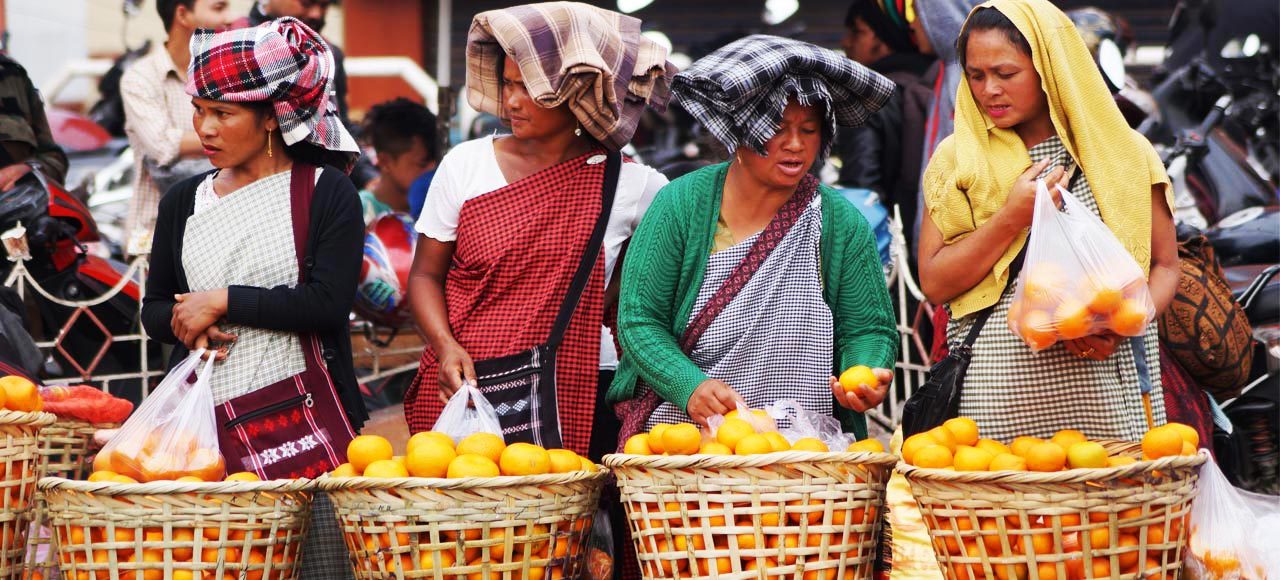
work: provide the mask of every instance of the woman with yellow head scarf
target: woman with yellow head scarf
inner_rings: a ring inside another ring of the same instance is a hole
[[[1178,274],[1175,234],[1168,199],[1168,178],[1150,143],[1126,125],[1084,43],[1065,14],[1045,0],[991,0],[971,11],[957,43],[964,78],[958,85],[954,134],[939,145],[923,177],[927,215],[922,227],[919,269],[923,291],[933,303],[946,303],[952,316],[947,339],[952,346],[965,337],[984,309],[993,308],[974,345],[961,397],[960,414],[975,419],[986,437],[1007,440],[1017,435],[1049,436],[1061,429],[1079,429],[1092,438],[1139,439],[1152,423],[1164,423],[1163,405],[1144,409],[1144,400],[1162,401],[1156,327],[1153,321],[1145,336],[1130,340],[1108,333],[1062,342],[1036,355],[1009,330],[1007,322],[1014,286],[1010,271],[1027,238],[1032,219],[1037,177],[1062,185],[1101,218],[1135,260],[1148,271],[1148,284],[1159,312],[1172,301]]]

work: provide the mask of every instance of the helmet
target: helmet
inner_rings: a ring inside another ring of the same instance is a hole
[[[1096,59],[1099,45],[1102,39],[1109,39],[1118,43],[1117,27],[1115,21],[1110,14],[1098,8],[1092,7],[1085,7],[1067,11],[1067,15],[1081,35],[1088,49]]]
[[[369,225],[365,237],[363,262],[354,305],[355,312],[370,322],[391,326],[400,326],[410,318],[407,306],[407,281],[416,245],[417,237],[412,218],[402,213],[393,213],[382,216]]]

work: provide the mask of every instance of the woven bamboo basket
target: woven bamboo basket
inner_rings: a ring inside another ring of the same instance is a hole
[[[309,524],[312,482],[305,480],[197,483],[167,481],[135,484],[75,481],[58,478],[44,478],[40,482],[59,554],[59,566],[64,577],[106,580],[195,577],[216,578],[246,578],[269,580],[298,578],[300,550]]]
[[[29,413],[0,410],[0,579],[19,578],[23,572],[23,562],[26,551],[26,541],[35,505],[34,500],[39,467],[38,440],[39,431],[55,421],[54,415],[39,412]]]
[[[328,493],[347,542],[357,580],[473,577],[486,579],[521,580],[580,578],[585,569],[588,538],[607,471],[516,477],[440,479],[430,478],[379,479],[367,478],[323,478],[316,481],[317,488]]]
[[[949,579],[1024,578],[1031,580],[1177,578],[1189,534],[1186,523],[1204,455],[1169,457],[1111,468],[1070,470],[1050,473],[1020,472],[963,472],[919,468],[901,463],[898,467],[910,485],[932,539],[933,546],[944,575]],[[1141,456],[1140,443],[1100,441],[1111,455]]]
[[[38,478],[52,476],[80,480],[85,479],[91,471],[91,464],[88,460],[93,436],[97,430],[119,427],[117,423],[96,424],[75,420],[58,418],[53,424],[42,429],[39,434],[39,461]],[[51,531],[47,526],[47,513],[41,492],[37,491],[31,530],[28,537],[24,577],[37,578],[50,578],[58,565],[57,553],[53,545]]]
[[[845,453],[783,452],[748,456],[663,456],[607,455],[604,462],[616,475],[643,578],[716,578],[728,580],[787,578],[810,580],[851,580],[871,577],[880,525],[885,486],[897,458],[883,453]]]

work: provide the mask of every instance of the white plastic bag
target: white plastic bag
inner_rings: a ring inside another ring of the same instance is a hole
[[[1280,498],[1254,494],[1234,488],[1211,459],[1201,467],[1197,495],[1190,509],[1189,544],[1185,560],[1185,567],[1189,578],[1196,580],[1232,580],[1280,578],[1280,534],[1276,533],[1280,518]],[[1200,450],[1201,455],[1208,455],[1208,450]]]
[[[94,471],[109,471],[130,477],[140,482],[174,480],[184,476],[195,476],[207,482],[221,481],[225,475],[225,462],[220,452],[212,391],[210,385],[214,361],[212,356],[201,366],[201,356],[206,352],[202,349],[192,353],[169,373],[111,439],[94,460]]]
[[[789,418],[790,427],[781,431],[782,435],[793,444],[801,439],[808,438],[814,438],[820,440],[832,451],[844,451],[855,439],[854,435],[844,433],[838,419],[829,415],[824,415],[806,410],[793,400],[783,400],[775,403],[771,407],[780,410],[784,417]]]
[[[496,411],[475,385],[468,382],[452,395],[446,404],[432,430],[449,435],[456,443],[473,433],[482,432],[491,433],[502,437],[502,430]]]
[[[1156,313],[1143,270],[1105,224],[1066,189],[1057,185],[1064,208],[1059,210],[1043,180],[1038,180],[1034,214],[1023,268],[1019,277],[1008,319],[1009,328],[1034,351],[1040,351],[1063,339],[1075,339],[1108,331],[1125,336],[1141,336]]]

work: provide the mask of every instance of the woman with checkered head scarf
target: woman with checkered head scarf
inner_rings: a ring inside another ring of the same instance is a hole
[[[857,126],[889,99],[893,82],[831,51],[794,40],[756,34],[734,42],[696,62],[672,81],[674,98],[729,149],[732,160],[687,174],[663,189],[631,241],[624,269],[618,321],[624,356],[608,397],[624,420],[623,438],[661,423],[697,422],[733,411],[739,403],[756,408],[791,399],[810,412],[839,416],[847,430],[866,437],[864,412],[880,403],[892,378],[897,336],[889,296],[869,226],[861,214],[835,191],[819,184],[810,171],[827,154],[836,125]],[[860,364],[874,374],[847,393],[833,375]]]
[[[510,134],[488,136],[460,144],[445,155],[438,167],[416,227],[421,234],[409,283],[410,302],[416,322],[428,339],[418,373],[405,398],[407,421],[412,432],[432,429],[447,399],[466,382],[477,382],[476,363],[519,353],[548,342],[554,325],[607,200],[610,204],[602,241],[571,319],[555,354],[554,404],[528,405],[495,403],[504,422],[515,416],[502,410],[529,407],[527,429],[503,425],[509,440],[530,440],[532,435],[561,440],[564,448],[598,459],[615,446],[617,428],[609,414],[596,414],[602,376],[606,386],[617,360],[611,332],[603,324],[612,304],[605,298],[624,245],[665,178],[645,165],[622,161],[614,190],[605,193],[606,168],[614,162],[613,154],[630,140],[644,107],[665,108],[674,67],[666,61],[666,50],[640,35],[640,20],[580,3],[550,2],[483,12],[474,16],[467,42],[467,96],[472,107],[502,118]]]
[[[358,153],[353,139],[338,121],[332,99],[333,59],[326,42],[297,19],[288,18],[229,32],[197,31],[191,41],[192,60],[186,85],[194,105],[193,126],[215,170],[176,184],[161,201],[151,249],[151,269],[141,318],[150,338],[174,345],[174,361],[185,358],[190,350],[208,348],[217,353],[211,385],[218,420],[220,447],[229,472],[252,471],[264,478],[316,477],[346,462],[346,446],[367,417],[354,374],[347,323],[361,266],[364,226],[356,190],[345,173]],[[342,578],[351,572],[329,503],[319,495],[303,562],[303,578]],[[308,404],[285,408],[272,404],[298,398],[305,391]],[[306,423],[289,418],[306,414]],[[288,426],[305,424],[303,431]]]

